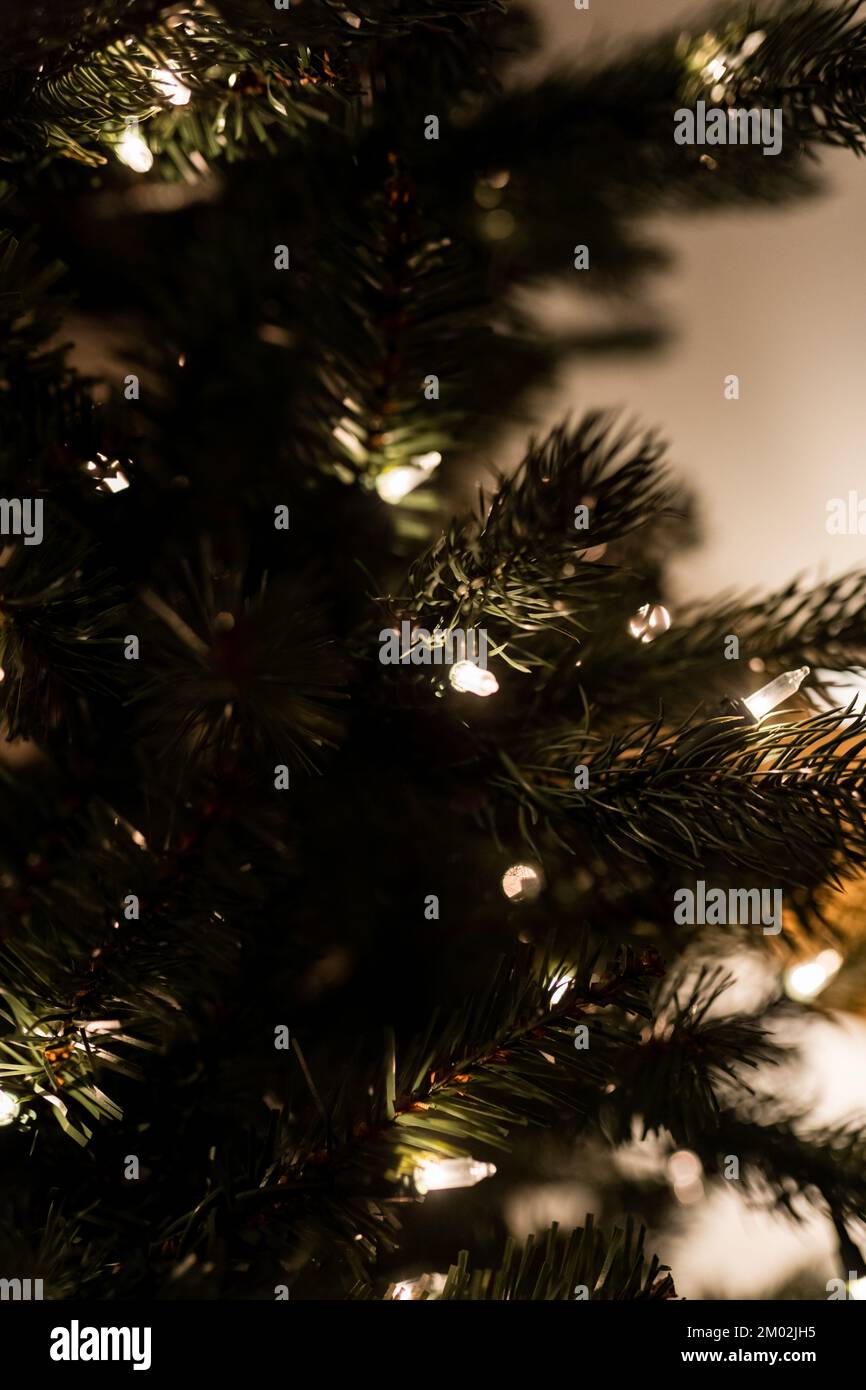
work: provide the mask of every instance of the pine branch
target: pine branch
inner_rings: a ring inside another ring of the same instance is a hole
[[[664,990],[655,1005],[653,1027],[620,1073],[610,1105],[614,1133],[623,1144],[633,1137],[635,1121],[640,1121],[644,1138],[649,1132],[669,1131],[678,1145],[692,1148],[693,1141],[712,1132],[719,1124],[725,1097],[752,1093],[743,1076],[743,1068],[755,1070],[762,1064],[779,1064],[786,1052],[768,1036],[764,1016],[709,1016],[717,1003],[734,981],[722,968],[703,966],[688,988],[682,980]]]
[[[669,500],[666,479],[659,465],[662,449],[651,435],[635,440],[627,428],[617,433],[610,416],[589,413],[576,427],[559,426],[540,444],[531,444],[521,467],[510,477],[500,479],[497,492],[488,500],[482,495],[477,514],[457,521],[408,574],[406,595],[392,600],[393,608],[420,620],[428,630],[485,627],[493,653],[522,671],[547,662],[537,651],[539,638],[551,632],[573,643],[591,620],[590,615],[608,595],[615,575],[600,563],[580,563],[584,543],[595,547],[626,536],[664,512]],[[577,509],[581,506],[591,519],[590,529],[576,529]]]
[[[565,708],[582,698],[596,709],[598,718],[612,725],[630,716],[648,715],[663,704],[669,719],[686,718],[700,700],[708,707],[714,698],[744,696],[782,671],[810,667],[809,693],[834,706],[833,687],[844,683],[843,672],[866,666],[866,575],[854,572],[815,586],[801,579],[766,597],[749,600],[730,598],[674,610],[671,629],[649,644],[638,644],[628,632],[628,604],[607,605],[598,624],[582,635],[580,668],[563,665],[547,688],[547,706]],[[739,663],[724,658],[731,637],[737,638]],[[760,664],[758,675],[741,669],[753,661]]]
[[[694,721],[670,732],[661,720],[610,739],[573,727],[559,736],[532,739],[499,754],[507,772],[498,782],[521,805],[523,817],[538,817],[567,844],[576,831],[588,835],[604,856],[619,855],[636,862],[669,862],[700,872],[712,861],[761,874],[772,882],[795,885],[836,878],[838,866],[861,867],[866,861],[866,826],[861,799],[866,783],[862,754],[866,741],[866,715],[853,713],[853,707],[793,723],[748,727],[739,717]],[[571,770],[579,764],[589,768],[589,788],[576,791]]]
[[[739,1159],[740,1177],[753,1197],[767,1199],[795,1220],[802,1219],[805,1205],[812,1206],[821,1198],[834,1221],[844,1224],[866,1220],[866,1132],[859,1121],[841,1126],[810,1129],[805,1116],[793,1114],[769,1116],[754,1109],[729,1109],[721,1112],[716,1132],[695,1136],[694,1147],[709,1174],[722,1174],[731,1155]]]
[[[328,118],[320,95],[356,93],[367,47],[388,37],[398,41],[415,27],[433,30],[503,12],[496,0],[420,0],[398,7],[376,0],[359,15],[327,0],[308,0],[302,10],[262,19],[262,7],[249,0],[218,0],[210,5],[178,5],[168,14],[151,0],[125,0],[125,4],[66,2],[51,44],[20,15],[8,34],[0,77],[0,97],[8,87],[6,114],[0,103],[0,157],[12,162],[49,150],[89,165],[103,164],[127,121],[147,122],[151,149],[168,153],[184,176],[193,178],[203,159],[233,158],[260,141],[273,150],[272,129],[298,134],[309,120]],[[154,74],[177,74],[194,101],[172,107],[164,78],[154,83]]]
[[[7,738],[25,737],[43,739],[63,720],[74,726],[80,722],[80,699],[83,694],[120,697],[126,685],[123,657],[122,593],[115,576],[101,564],[84,534],[76,532],[68,518],[56,519],[49,504],[42,544],[31,546],[17,539],[0,553],[0,661],[5,675],[0,689],[0,712],[6,724]]]
[[[667,1299],[677,1297],[669,1271],[654,1254],[650,1259],[645,1253],[645,1228],[636,1228],[630,1216],[623,1229],[615,1228],[609,1236],[596,1229],[590,1213],[584,1226],[565,1236],[554,1222],[542,1239],[530,1234],[521,1249],[513,1238],[508,1238],[500,1265],[495,1269],[470,1268],[468,1250],[461,1251],[456,1264],[451,1266],[441,1291],[430,1295],[438,1301],[494,1301],[533,1300],[556,1301],[611,1300],[622,1301]],[[384,1296],[388,1301],[400,1296],[399,1286],[391,1285]],[[428,1296],[424,1289],[432,1282],[422,1277],[420,1299]]]
[[[763,35],[762,41],[752,54],[735,63],[725,76],[726,98],[733,105],[752,105],[757,95],[762,107],[782,108],[786,125],[806,144],[848,147],[858,154],[866,153],[866,19],[862,18],[863,0],[847,0],[834,4],[801,4],[762,13],[759,7],[749,27]],[[743,25],[724,27],[720,35],[720,50],[737,49],[731,39],[743,37]]]

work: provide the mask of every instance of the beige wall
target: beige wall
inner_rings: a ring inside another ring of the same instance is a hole
[[[833,150],[823,160],[829,193],[778,212],[735,213],[659,222],[654,230],[676,254],[675,265],[655,278],[651,294],[677,332],[671,345],[660,354],[574,365],[565,371],[554,400],[545,403],[545,418],[556,418],[566,406],[619,405],[660,427],[671,445],[671,460],[696,491],[705,532],[704,545],[678,559],[674,574],[680,594],[704,596],[731,586],[776,586],[800,571],[829,576],[866,562],[866,536],[829,536],[825,527],[827,499],[857,488],[866,499],[866,161]],[[706,7],[681,0],[590,0],[590,11],[575,11],[573,0],[534,0],[547,32],[549,54],[559,59],[610,50],[611,44],[663,28],[685,16],[698,23]],[[728,372],[740,375],[741,400],[726,402],[721,383]]]

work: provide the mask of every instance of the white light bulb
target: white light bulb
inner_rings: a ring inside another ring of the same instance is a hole
[[[759,721],[791,695],[797,692],[810,670],[808,665],[780,675],[747,698],[743,702],[755,720]]]
[[[110,492],[115,493],[124,490],[129,487],[129,482],[122,470],[118,469],[116,473],[112,475],[105,475],[102,480],[102,485],[106,487]]]
[[[550,984],[549,989],[552,995],[551,1002],[551,1007],[555,1007],[561,1000],[574,982],[574,977],[569,975],[556,977]]]
[[[667,1174],[675,1195],[682,1205],[691,1205],[700,1200],[704,1194],[702,1178],[703,1169],[700,1159],[690,1150],[680,1150],[672,1154],[667,1163]]]
[[[628,630],[631,635],[646,644],[652,642],[659,635],[670,629],[672,620],[670,612],[664,605],[647,603],[641,606],[630,620],[628,624]]]
[[[424,1160],[415,1167],[413,1175],[416,1190],[421,1196],[430,1191],[472,1187],[497,1171],[495,1165],[466,1157],[462,1158],[435,1160]]]
[[[4,1091],[0,1090],[0,1126],[10,1124],[16,1117],[19,1109],[19,1105],[15,1098]]]
[[[168,99],[171,104],[178,106],[187,104],[191,97],[191,92],[174,73],[167,69],[157,68],[151,71],[150,77],[160,94]]]
[[[456,691],[463,693],[472,693],[481,697],[487,697],[498,691],[499,685],[493,672],[481,668],[474,662],[465,660],[455,663],[451,668],[449,674],[449,682]]]
[[[393,467],[380,474],[376,479],[375,484],[376,491],[382,499],[392,505],[398,502],[425,481],[441,461],[442,457],[438,450],[413,456],[407,465]]]
[[[447,1276],[437,1273],[423,1275],[417,1278],[404,1280],[394,1285],[391,1295],[391,1301],[420,1301],[425,1299],[435,1299],[443,1290]]]
[[[395,1284],[392,1296],[392,1301],[416,1301],[418,1290],[419,1280],[408,1280]]]
[[[120,160],[136,172],[145,173],[152,168],[154,160],[153,154],[135,126],[130,126],[124,133],[121,139],[115,147],[115,153]]]
[[[842,957],[834,948],[823,951],[812,961],[793,966],[785,972],[784,983],[785,991],[790,998],[798,1002],[805,1002],[817,997],[839,970],[842,964]]]
[[[415,488],[424,481],[425,475],[419,470],[406,466],[392,469],[378,476],[375,483],[376,490],[382,500],[392,505],[397,503]]]
[[[540,873],[534,866],[522,863],[511,865],[504,873],[501,882],[503,893],[510,899],[516,901],[528,901],[538,897],[541,890],[542,882]]]

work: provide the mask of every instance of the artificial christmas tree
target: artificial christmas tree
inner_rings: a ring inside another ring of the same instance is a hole
[[[0,783],[0,1150],[5,1171],[0,1277],[43,1280],[46,1299],[671,1299],[676,1281],[639,1227],[661,1224],[672,1193],[611,1191],[569,1237],[553,1228],[518,1249],[502,1215],[502,1194],[533,1167],[537,1131],[551,1130],[604,1187],[611,1152],[652,1133],[680,1172],[734,1184],[796,1214],[810,1201],[835,1224],[843,1278],[866,1275],[854,1238],[866,1211],[866,1131],[823,1128],[792,1100],[751,1089],[750,1075],[785,1058],[773,1021],[809,1003],[733,1007],[722,957],[735,946],[785,969],[844,946],[851,881],[866,860],[864,713],[832,704],[830,674],[866,665],[865,575],[671,613],[664,562],[692,537],[689,503],[669,478],[659,440],[590,410],[528,446],[523,464],[450,521],[451,502],[566,355],[653,345],[656,334],[617,326],[557,340],[534,331],[513,292],[547,277],[580,275],[593,293],[635,284],[661,257],[635,230],[649,210],[783,201],[813,189],[810,158],[828,143],[864,150],[863,25],[856,6],[732,11],[605,68],[520,86],[505,78],[534,41],[530,21],[490,0],[383,0],[354,11],[325,0],[189,0],[13,4],[3,20],[0,139],[6,229],[0,249],[1,708],[7,740]],[[675,112],[699,102],[782,113],[782,145],[677,143]],[[100,381],[78,368],[89,347],[104,359]]]

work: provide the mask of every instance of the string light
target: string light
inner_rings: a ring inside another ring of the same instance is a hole
[[[428,1273],[414,1279],[404,1280],[392,1286],[390,1293],[390,1301],[418,1301],[426,1299],[436,1298],[444,1289],[446,1278],[442,1273]]]
[[[415,1188],[420,1196],[432,1191],[471,1187],[496,1173],[495,1165],[470,1158],[460,1158],[439,1160],[433,1159],[424,1160],[415,1167],[413,1174]]]
[[[694,1152],[687,1150],[680,1150],[671,1155],[667,1165],[667,1173],[677,1199],[684,1205],[690,1205],[700,1200],[704,1194],[702,1178],[703,1168],[700,1160]]]
[[[104,454],[98,452],[97,457],[98,463],[94,461],[88,461],[85,466],[88,472],[98,474],[96,480],[97,490],[105,490],[116,493],[126,489],[130,486],[129,480],[120,466],[119,460],[115,459],[110,461]],[[100,472],[100,466],[104,471]]]
[[[661,604],[646,604],[641,606],[628,623],[629,634],[646,644],[652,642],[658,635],[669,630],[672,622],[670,612]]]
[[[154,161],[153,153],[139,133],[137,123],[133,122],[126,129],[120,140],[115,146],[115,153],[120,160],[136,172],[145,173],[152,168]]]
[[[190,101],[191,91],[170,69],[156,68],[151,71],[150,77],[160,94],[169,100],[172,105],[178,106],[185,105]]]
[[[0,1127],[9,1124],[16,1118],[19,1109],[19,1105],[16,1099],[12,1096],[4,1091],[0,1090]]]
[[[409,493],[423,483],[441,462],[442,456],[437,450],[412,457],[408,465],[401,465],[385,470],[376,479],[375,488],[382,500],[392,505],[398,503]]]
[[[839,952],[833,949],[828,949],[821,952],[814,960],[801,963],[788,969],[784,977],[784,987],[788,997],[798,1002],[806,1002],[817,997],[829,983],[841,967],[843,959]]]
[[[509,867],[502,876],[501,886],[505,896],[514,901],[530,901],[537,897],[541,891],[542,879],[538,869],[531,865],[523,863],[518,863]]]
[[[549,987],[552,997],[550,1002],[552,1007],[556,1006],[566,994],[570,986],[574,984],[574,977],[569,975],[555,977]]]
[[[455,663],[449,670],[449,682],[454,689],[462,693],[472,693],[480,697],[487,697],[497,692],[499,688],[499,684],[493,672],[482,668],[472,661],[465,660]]]
[[[743,702],[755,721],[759,722],[763,717],[792,695],[798,691],[803,681],[810,671],[809,666],[805,666],[780,675],[747,698]]]

